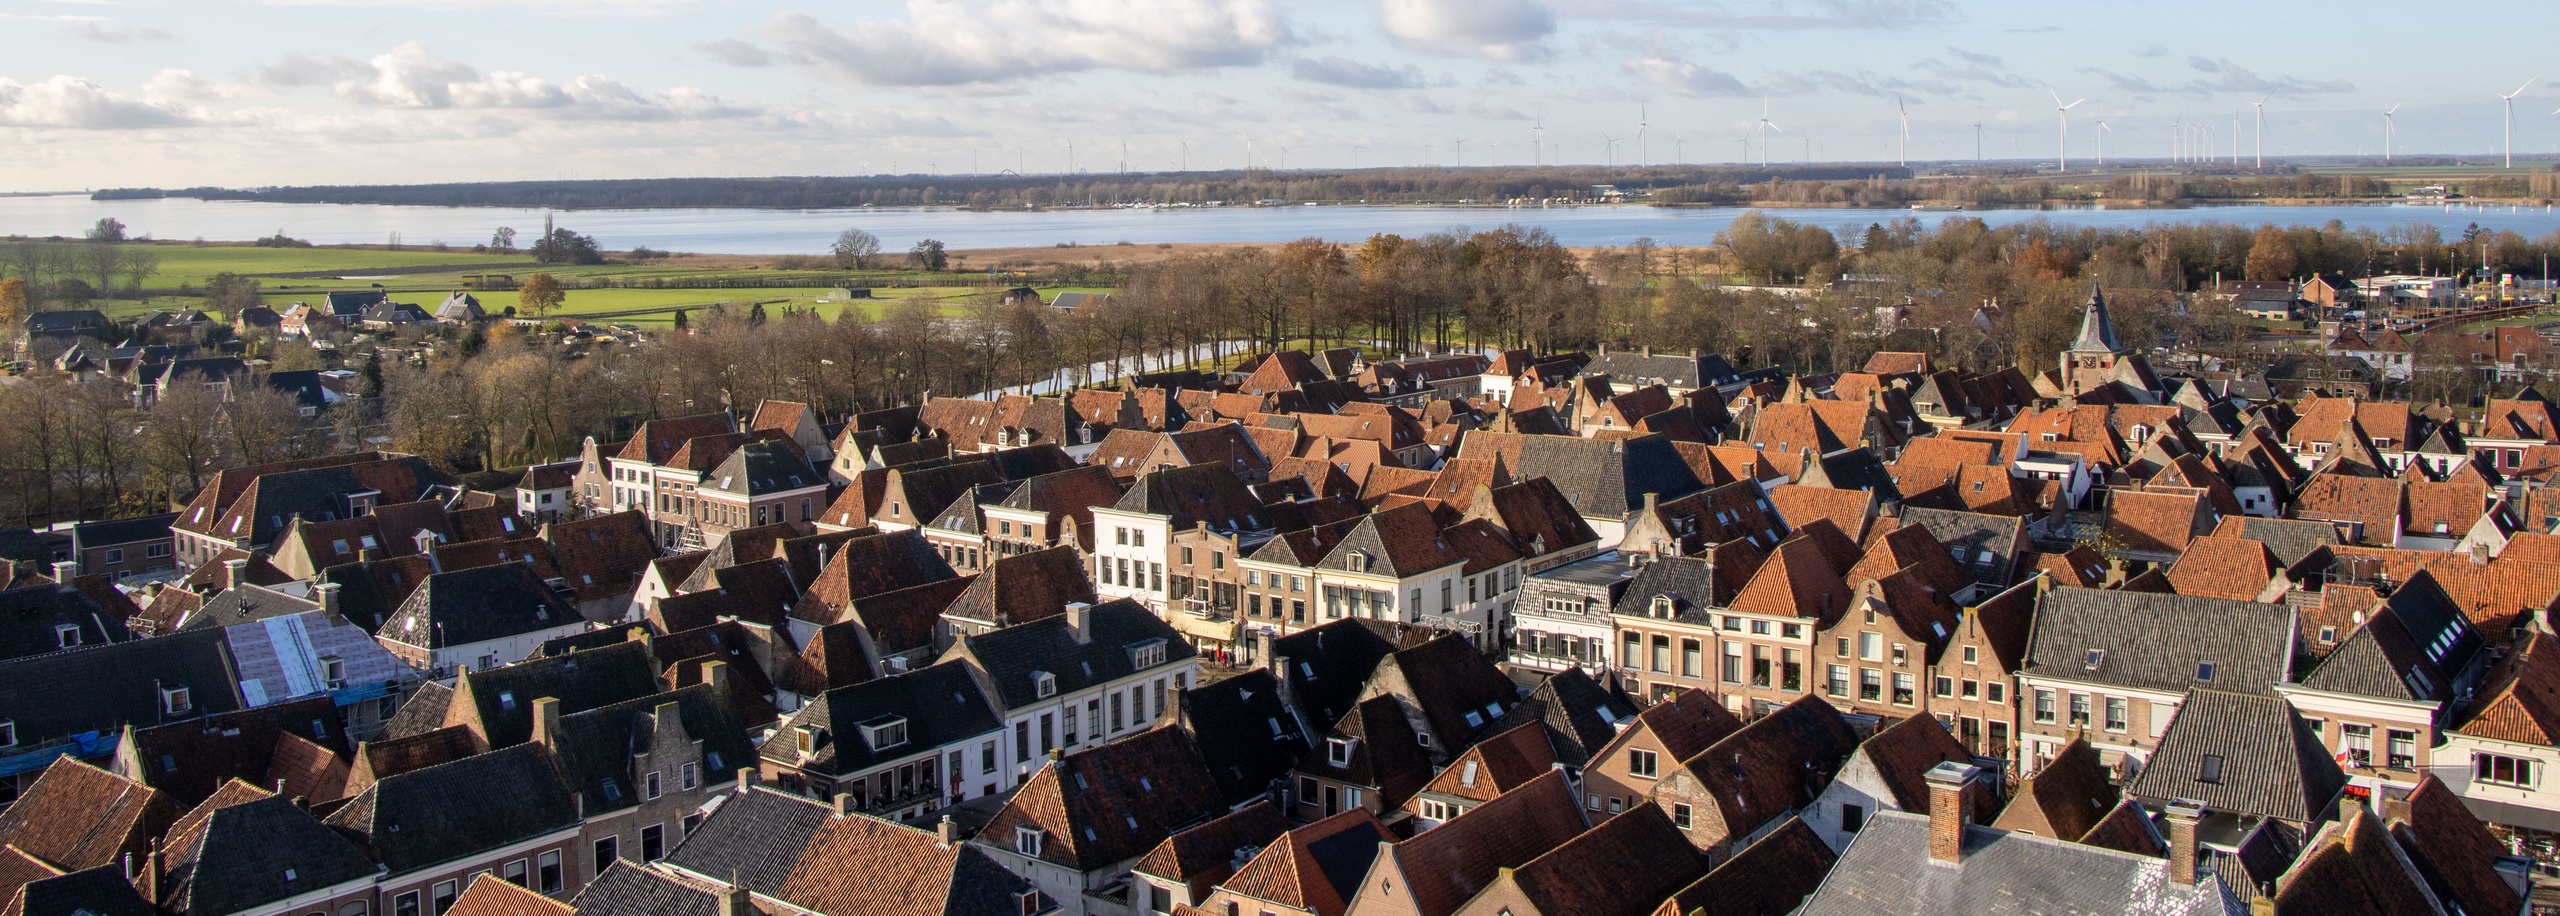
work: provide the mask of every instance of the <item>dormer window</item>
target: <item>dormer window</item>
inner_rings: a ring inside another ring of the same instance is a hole
[[[165,715],[174,716],[186,715],[192,712],[191,692],[188,687],[179,686],[175,687],[164,687],[160,689],[162,709]]]
[[[1041,901],[1041,893],[1035,889],[1017,893],[1018,908],[1020,916],[1033,916],[1044,911]]]
[[[0,748],[13,747],[18,744],[16,726],[13,720],[0,721]]]
[[[1057,692],[1055,678],[1053,674],[1043,671],[1033,671],[1032,678],[1036,697],[1043,698],[1054,696]]]
[[[1332,738],[1327,740],[1328,762],[1335,767],[1349,767],[1358,742],[1357,738]]]
[[[1017,827],[1015,839],[1015,851],[1022,855],[1035,858],[1041,855],[1043,835],[1043,831],[1029,827]],[[1036,912],[1030,904],[1026,904],[1025,913]],[[1036,898],[1036,892],[1027,895]]]
[[[802,758],[814,756],[823,738],[824,729],[816,726],[802,726],[795,730],[795,749]]]
[[[1675,608],[1673,599],[1666,595],[1657,595],[1652,599],[1650,604],[1651,616],[1660,619],[1670,619],[1674,616]]]
[[[889,716],[866,722],[861,725],[865,742],[876,752],[905,744],[907,740],[907,722],[903,717]]]
[[[55,632],[58,648],[64,649],[75,648],[81,644],[81,635],[78,625],[55,625]]]
[[[2196,681],[2209,683],[2213,680],[2215,672],[2215,663],[2208,661],[2198,663],[2196,677]]]
[[[1154,639],[1126,646],[1133,668],[1142,670],[1163,664],[1165,660],[1166,645],[1163,639]]]
[[[2094,671],[2100,667],[2105,655],[2105,649],[2093,648],[2086,653],[2084,660],[2084,668]]]

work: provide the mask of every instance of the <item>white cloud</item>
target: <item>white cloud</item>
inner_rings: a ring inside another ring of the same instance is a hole
[[[151,41],[174,41],[176,36],[159,28],[129,25],[102,20],[78,21],[72,27],[74,34],[89,41],[108,44],[129,44]]]
[[[1541,57],[1546,53],[1540,42],[1556,30],[1556,13],[1538,0],[1379,0],[1379,15],[1384,28],[1400,45],[1434,52],[1483,56],[1499,60],[1523,60]]]
[[[1040,75],[1103,69],[1148,72],[1170,72],[1259,63],[1269,49],[1291,42],[1289,30],[1269,0],[907,0],[905,21],[863,22],[844,30],[834,29],[803,13],[783,13],[760,30],[793,59],[843,79],[871,85],[942,86],[1010,82]]]
[[[1298,79],[1331,85],[1365,89],[1396,89],[1417,88],[1425,84],[1425,80],[1420,70],[1410,66],[1398,68],[1365,64],[1337,56],[1329,56],[1319,59],[1301,57],[1291,63],[1291,72]]]
[[[397,109],[509,109],[553,111],[563,118],[611,120],[654,120],[739,117],[755,113],[753,109],[729,104],[698,90],[682,87],[650,95],[603,76],[583,76],[560,85],[527,73],[510,71],[482,73],[471,66],[442,58],[419,42],[409,42],[371,60],[369,77],[339,81],[335,91],[339,97],[366,107]]]
[[[177,126],[191,122],[191,117],[169,107],[132,99],[77,77],[57,75],[43,82],[23,85],[11,80],[0,79],[0,126],[107,130]]]
[[[696,44],[695,49],[727,64],[743,67],[763,67],[772,64],[772,55],[762,47],[753,43],[733,38],[728,38]]]
[[[1690,96],[1726,96],[1746,94],[1749,90],[1739,79],[1730,74],[1683,60],[1658,54],[1650,54],[1627,61],[1625,70],[1650,85],[1668,91]]]
[[[247,87],[219,83],[196,76],[191,71],[180,69],[162,69],[143,85],[146,96],[152,99],[171,102],[184,101],[208,101],[238,97],[249,91]]]
[[[542,11],[570,15],[617,15],[659,13],[693,5],[697,0],[264,0],[267,6],[322,6],[376,9],[420,9],[432,11],[470,11],[494,9]]]

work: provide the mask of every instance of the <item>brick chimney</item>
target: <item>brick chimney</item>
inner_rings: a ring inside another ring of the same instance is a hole
[[[715,692],[723,697],[727,696],[731,688],[731,675],[728,663],[717,660],[710,660],[703,663],[700,670],[702,682],[712,687]]]
[[[758,910],[752,904],[750,891],[742,885],[730,884],[724,890],[718,905],[718,916],[759,916]]]
[[[338,583],[320,582],[312,587],[312,597],[326,616],[333,619],[340,617],[340,594],[342,586]]]
[[[949,849],[959,840],[959,828],[952,816],[945,813],[936,824],[937,848]]]
[[[850,793],[838,791],[833,797],[834,816],[840,818],[853,813],[855,809],[855,797]]]
[[[552,748],[561,726],[560,700],[550,697],[540,697],[532,701],[533,719],[530,742]]]
[[[226,578],[223,584],[224,588],[236,587],[245,583],[245,574],[250,561],[245,558],[234,558],[225,560]]]
[[[2174,884],[2189,886],[2197,885],[2200,855],[2198,835],[2200,822],[2203,812],[2200,805],[2190,802],[2178,802],[2166,807],[2165,818],[2168,824],[2168,877]]]
[[[77,561],[56,561],[51,564],[52,577],[62,588],[70,588],[77,577]]]
[[[760,783],[760,773],[757,767],[744,767],[736,770],[737,790],[739,794],[744,794],[752,787]]]
[[[1930,857],[1933,862],[1954,865],[1962,861],[1965,830],[1972,822],[1978,788],[1979,767],[1949,762],[1939,764],[1924,774],[1930,800]]]
[[[1091,638],[1090,628],[1092,604],[1088,602],[1068,602],[1064,609],[1064,616],[1077,645],[1090,644]]]
[[[1276,675],[1285,675],[1285,661],[1274,656],[1274,635],[1268,631],[1257,631],[1253,636],[1254,660],[1261,666],[1270,670]]]

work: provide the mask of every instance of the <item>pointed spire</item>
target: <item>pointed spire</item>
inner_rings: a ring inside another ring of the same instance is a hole
[[[2130,352],[2117,339],[2101,289],[2093,286],[2084,311],[2084,317],[2079,334],[2071,348],[2072,352],[2104,352],[2122,355]]]

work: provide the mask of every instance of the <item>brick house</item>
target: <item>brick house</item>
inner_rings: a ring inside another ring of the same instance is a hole
[[[2034,769],[2074,738],[2085,738],[2099,749],[2106,764],[2129,773],[2141,767],[2190,690],[2200,687],[2268,694],[2290,678],[2297,625],[2290,607],[2211,598],[2064,587],[2043,595],[2016,693],[2027,711],[2021,725],[2022,757]]]

